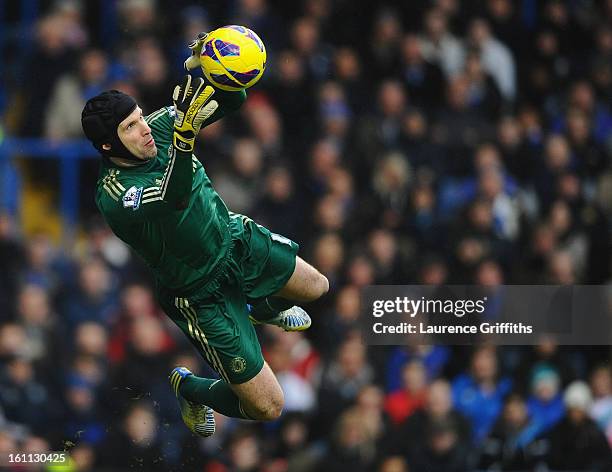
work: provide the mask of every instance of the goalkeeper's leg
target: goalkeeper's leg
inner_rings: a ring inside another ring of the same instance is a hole
[[[253,378],[241,384],[232,384],[220,379],[212,379],[194,376],[188,369],[181,367],[175,368],[170,375],[170,382],[178,398],[186,400],[196,405],[205,405],[226,416],[243,419],[258,420],[274,420],[280,416],[284,401],[282,390],[276,378],[268,365],[265,362],[260,372]],[[197,418],[193,420],[197,424]],[[211,434],[200,434],[206,436]],[[180,408],[184,410],[184,405]]]
[[[285,285],[275,296],[300,302],[310,302],[316,300],[328,292],[329,288],[329,283],[327,278],[316,269],[298,256],[296,256],[296,265],[293,274]]]
[[[246,300],[239,284],[231,278],[212,295],[189,298],[173,297],[161,292],[160,299],[162,306],[166,312],[188,337],[211,368],[219,374],[220,379],[197,377],[184,367],[177,367],[170,373],[169,380],[178,400],[184,422],[192,432],[201,436],[209,436],[214,433],[214,417],[212,410],[231,417],[256,420],[274,420],[280,415],[284,402],[282,391],[273,373],[264,361],[257,336],[246,311]]]
[[[177,397],[183,421],[192,432],[204,438],[215,434],[215,425],[214,410],[226,416],[248,420],[259,420],[264,421],[275,420],[281,415],[284,402],[283,392],[276,378],[268,365],[265,362],[260,372],[253,378],[240,384],[231,384],[221,379],[211,379],[194,376],[186,367],[177,367],[171,372],[169,379]]]
[[[302,308],[293,305],[297,302],[309,302],[318,299],[328,291],[329,285],[327,278],[316,269],[298,256],[295,256],[296,261],[294,270],[290,278],[282,289],[274,295],[260,299],[250,307],[250,316],[255,323],[262,323],[273,324],[289,331],[300,331],[308,328],[311,324],[310,317]]]

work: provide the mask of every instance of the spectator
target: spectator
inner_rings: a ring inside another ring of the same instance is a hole
[[[240,0],[230,8],[233,10],[231,24],[245,25],[258,33],[261,38],[265,38],[266,45],[274,51],[282,46],[282,37],[281,32],[283,29],[281,21],[275,9],[270,8],[268,0]]]
[[[24,74],[25,80],[22,84],[24,95],[26,101],[25,108],[29,111],[27,116],[21,117],[21,133],[26,136],[40,136],[44,128],[44,120],[45,114],[53,88],[60,77],[73,66],[74,60],[73,52],[65,35],[65,24],[60,15],[51,14],[40,18],[35,28],[35,43],[37,47],[32,52],[32,57],[25,60],[24,65],[35,63],[39,70],[45,71],[45,80],[41,82],[36,74]]]
[[[278,54],[277,67],[270,69],[273,74],[269,87],[271,99],[279,111],[283,128],[288,138],[288,146],[295,149],[305,146],[312,133],[309,117],[315,113],[314,106],[315,101],[313,84],[309,79],[306,72],[306,66],[294,50],[283,49]]]
[[[280,118],[278,111],[272,107],[267,98],[261,96],[256,99],[249,100],[243,109],[243,113],[250,130],[253,136],[261,147],[266,160],[279,159],[282,152],[284,135]]]
[[[377,160],[387,152],[397,150],[400,144],[401,132],[401,121],[407,105],[407,97],[400,82],[393,80],[388,80],[383,82],[378,90],[378,108],[376,114],[364,117],[357,124],[357,140],[354,144],[356,154],[354,164],[358,182],[366,182],[369,178]]]
[[[470,363],[470,371],[455,378],[453,382],[453,402],[458,411],[463,414],[470,420],[473,431],[473,439],[480,442],[489,432],[501,412],[504,398],[510,391],[512,384],[512,380],[499,374],[495,349],[488,347],[479,347],[474,351]]]
[[[501,239],[512,241],[516,240],[519,234],[519,225],[520,211],[515,199],[504,188],[504,181],[503,174],[497,170],[492,169],[483,171],[480,175],[479,182],[479,193],[486,201],[490,202],[492,215],[495,223],[495,229]]]
[[[321,134],[326,137],[333,140],[342,148],[347,148],[350,128],[351,111],[343,88],[338,83],[329,81],[323,84],[319,90],[319,118],[321,126]]]
[[[296,194],[295,184],[291,172],[286,167],[278,166],[271,169],[266,173],[263,194],[257,203],[254,210],[254,217],[262,224],[279,234],[283,234],[290,238],[295,238],[300,231],[303,222],[300,216],[302,209],[302,205]]]
[[[246,471],[253,470],[262,462],[262,450],[257,437],[253,431],[245,430],[247,431],[238,431],[234,433],[230,440],[228,447],[228,465],[234,470]]]
[[[432,139],[446,151],[446,156],[443,167],[448,174],[460,175],[466,172],[464,156],[469,155],[478,143],[491,137],[493,133],[488,121],[484,118],[482,114],[470,107],[469,96],[469,81],[465,75],[457,75],[450,80],[446,91],[446,102],[444,110],[436,115],[432,132]]]
[[[261,146],[254,140],[250,139],[242,139],[235,142],[232,157],[231,168],[215,176],[216,189],[224,200],[230,210],[239,213],[250,214],[253,206],[259,197],[259,190],[262,186],[262,170],[264,165]]]
[[[166,388],[166,372],[170,363],[169,354],[175,345],[159,319],[151,317],[141,317],[135,319],[132,324],[127,352],[126,361],[116,366],[113,373],[113,384],[124,386],[123,391],[113,392],[117,399],[139,397],[146,394],[158,395],[162,398],[171,396],[172,392]]]
[[[345,339],[340,345],[333,361],[324,367],[318,399],[319,409],[319,416],[317,423],[321,431],[329,431],[328,427],[336,420],[340,412],[346,409],[357,397],[359,391],[373,380],[374,373],[372,368],[367,361],[365,348],[356,337]]]
[[[437,206],[437,200],[435,192],[431,184],[427,183],[419,184],[413,188],[411,196],[411,205],[406,223],[407,229],[421,247],[428,248],[436,247],[440,241],[440,234],[439,230],[441,226],[439,220],[439,214]]]
[[[142,105],[143,110],[145,114],[149,114],[157,110],[162,107],[169,105],[168,90],[172,90],[174,83],[174,77],[170,75],[170,70],[162,50],[154,39],[142,38],[133,46],[136,60],[134,70],[130,72],[134,73],[134,83],[138,90],[139,101]]]
[[[412,170],[405,156],[399,153],[393,152],[385,156],[379,161],[375,172],[372,179],[372,185],[376,202],[376,211],[381,224],[390,229],[396,229],[400,224],[403,216],[407,210],[409,202],[409,198],[410,186],[412,178]]]
[[[52,293],[54,293],[60,289],[62,283],[66,283],[66,274],[61,273],[59,267],[62,264],[61,257],[53,246],[49,235],[39,234],[28,240],[26,259],[26,264],[22,277],[25,282],[40,285]]]
[[[527,400],[527,405],[528,413],[531,419],[530,430],[534,438],[547,432],[555,426],[561,419],[565,412],[561,393],[560,392],[560,379],[558,373],[552,368],[544,364],[536,367],[532,376],[531,383],[531,388],[532,394]]]
[[[347,281],[352,284],[360,288],[363,288],[369,285],[373,285],[375,282],[375,269],[372,260],[366,256],[356,256],[349,264],[346,271]]]
[[[80,112],[88,99],[100,93],[108,87],[108,59],[102,51],[92,49],[85,52],[80,59],[79,70],[78,74],[69,74],[60,78],[52,92],[45,119],[45,136],[53,140],[60,140],[80,137],[82,133]]]
[[[480,52],[483,67],[494,79],[504,99],[508,101],[514,101],[516,94],[516,75],[515,62],[511,51],[501,42],[493,36],[487,21],[481,18],[477,18],[472,21],[469,28],[469,43]]]
[[[453,36],[448,27],[448,18],[440,8],[436,8],[429,11],[426,15],[424,24],[425,34],[422,39],[423,45],[423,55],[426,59],[439,65],[444,72],[447,78],[451,78],[461,71],[463,67],[465,52],[463,46],[459,40]]]
[[[312,18],[306,17],[301,17],[296,20],[291,29],[290,33],[292,44],[294,49],[300,57],[300,60],[304,62],[309,78],[316,80],[320,80],[327,76],[331,68],[332,54],[331,47],[321,40],[319,24]]]
[[[160,27],[160,20],[157,16],[156,11],[156,4],[155,0],[121,0],[117,6],[119,28],[123,33],[119,36],[125,44],[132,45],[134,40],[151,35],[159,34],[163,35],[163,31]]]
[[[99,445],[104,438],[105,430],[103,420],[98,403],[98,400],[94,385],[85,378],[75,373],[69,374],[65,391],[65,398],[67,399],[65,423],[66,427],[62,434],[74,441],[81,440],[89,444],[95,445]]]
[[[92,259],[81,264],[78,283],[78,291],[66,300],[62,311],[64,317],[74,326],[81,321],[96,321],[109,324],[117,310],[116,293],[115,283],[107,266],[100,259]]]
[[[34,431],[41,434],[49,434],[53,427],[49,428],[53,423],[59,410],[59,405],[49,395],[48,389],[37,380],[34,369],[31,362],[23,357],[13,356],[4,363],[0,377],[0,406],[4,412],[8,421],[27,425]]]
[[[517,387],[530,385],[530,379],[532,379],[535,373],[535,369],[539,366],[545,365],[553,368],[560,378],[560,385],[566,385],[579,376],[578,366],[582,364],[581,356],[577,356],[558,344],[552,336],[542,336],[536,345],[530,347],[523,357],[517,368],[516,376],[518,380]],[[529,393],[526,389],[523,393],[526,395]]]
[[[344,261],[345,253],[345,249],[341,239],[337,234],[332,233],[328,233],[323,235],[315,241],[313,251],[313,262],[328,279],[330,282],[330,286],[338,286],[341,275],[341,268]]]
[[[308,421],[304,415],[297,413],[290,413],[283,416],[279,432],[279,440],[271,457],[283,459],[286,463],[287,470],[306,470],[314,468],[318,459],[316,448],[308,444],[308,432],[309,434]]]
[[[422,407],[425,404],[427,383],[425,369],[423,365],[420,361],[415,360],[406,364],[402,371],[402,389],[388,394],[385,400],[385,410],[395,425],[402,423],[416,410]]]
[[[458,426],[451,421],[443,421],[432,424],[425,432],[426,440],[426,448],[415,450],[412,460],[409,461],[410,467],[419,470],[425,470],[435,472],[458,472],[468,469],[468,453],[469,449],[460,441],[459,431]]]
[[[9,322],[0,326],[0,355],[7,358],[11,358],[15,356],[27,358],[28,354],[28,349],[26,332],[23,326],[14,322]]]
[[[525,27],[525,23],[520,20],[520,9],[510,0],[490,0],[486,2],[487,18],[495,35],[515,53],[524,53],[527,46],[527,39],[528,33]]]
[[[0,314],[0,320],[5,321],[13,319],[15,315],[15,308],[16,295],[18,290],[19,274],[23,271],[25,263],[25,249],[23,243],[19,241],[15,221],[7,214],[0,211],[0,260],[3,261],[4,270],[0,272]]]
[[[70,451],[70,456],[74,463],[77,470],[89,470],[93,468],[95,463],[96,451],[93,446],[85,443],[81,443],[73,447]]]
[[[393,392],[401,388],[402,371],[405,364],[415,360],[422,362],[427,374],[427,381],[430,382],[442,375],[451,355],[450,347],[438,345],[410,345],[395,347],[390,353],[386,363],[386,387],[388,392]],[[426,279],[422,282],[427,284],[438,285],[437,281]],[[443,270],[443,268],[432,268],[428,270]],[[431,264],[436,264],[432,260]]]
[[[385,458],[384,458],[382,462],[377,470],[380,472],[408,472],[408,465],[404,458],[400,456],[390,456]]]
[[[145,402],[138,402],[131,407],[123,419],[121,427],[109,434],[101,449],[96,461],[96,467],[103,467],[116,469],[126,467],[143,467],[151,471],[161,471],[166,470],[166,465],[161,453],[160,445],[157,438],[157,432],[158,420],[152,407]]]
[[[369,239],[369,251],[372,257],[375,267],[375,277],[377,284],[385,284],[392,283],[392,281],[400,279],[402,270],[401,257],[399,253],[398,242],[394,234],[389,231],[380,229],[371,233]]]
[[[326,314],[323,329],[326,348],[334,346],[339,340],[343,340],[350,332],[358,329],[358,323],[360,312],[360,300],[359,291],[357,287],[350,285],[346,285],[338,290],[336,297],[333,311]]]
[[[401,133],[401,148],[405,151],[412,166],[417,170],[421,170],[423,174],[421,183],[425,184],[429,182],[434,176],[443,171],[443,163],[440,148],[433,143],[430,134],[430,124],[428,116],[432,115],[430,111],[426,112],[415,108],[410,108],[403,118]]]
[[[108,353],[110,362],[120,362],[124,361],[128,347],[133,324],[141,317],[147,318],[148,317],[163,319],[159,308],[156,304],[151,288],[141,283],[132,283],[124,287],[121,293],[121,308],[112,325],[109,338]]]
[[[422,432],[432,429],[435,424],[444,423],[456,425],[460,441],[466,445],[470,444],[471,429],[467,420],[453,408],[450,384],[445,379],[434,380],[429,386],[425,405],[416,411],[394,430],[390,431],[385,450],[390,454],[403,456],[409,461],[412,449],[425,448],[425,437]]]
[[[364,73],[364,68],[360,57],[355,49],[348,47],[342,47],[337,49],[334,58],[334,77],[344,91],[350,110],[354,113],[363,113],[370,105],[367,98],[368,89],[366,85],[367,78]]]
[[[524,399],[519,394],[512,394],[507,398],[502,415],[489,436],[484,440],[478,465],[478,469],[487,470],[497,468],[504,470],[530,470],[543,463],[543,454],[542,449],[535,440],[537,434],[532,425]]]
[[[369,58],[366,64],[368,70],[376,70],[381,78],[388,78],[395,75],[399,67],[399,54],[402,31],[402,27],[397,14],[393,11],[389,9],[383,9],[378,12],[374,24],[372,37],[369,43],[370,46],[365,57]]]
[[[48,356],[56,361],[61,358],[61,352],[57,337],[61,328],[55,315],[52,310],[49,294],[42,287],[30,284],[22,287],[18,297],[18,319],[26,334],[28,341],[23,347],[28,353],[30,359],[48,367],[50,365],[44,360]]]
[[[403,38],[401,47],[402,67],[402,78],[409,98],[416,104],[426,110],[430,110],[439,106],[440,102],[439,90],[443,89],[444,85],[444,78],[442,72],[438,66],[429,62],[424,59],[421,48],[421,44],[417,35],[413,34],[408,34]]]
[[[331,448],[318,465],[317,468],[321,470],[338,470],[342,468],[348,468],[356,472],[369,470],[375,459],[375,443],[373,443],[369,433],[368,425],[359,414],[358,410],[351,409],[344,412],[338,420],[334,429],[334,433]]]
[[[578,168],[581,173],[590,180],[600,175],[608,166],[608,158],[602,145],[595,140],[589,118],[582,110],[576,108],[568,111],[566,117],[568,138],[571,150],[577,161]]]
[[[97,257],[102,259],[108,266],[114,272],[121,276],[130,270],[134,264],[133,259],[129,250],[111,230],[101,216],[93,217],[88,226],[88,237],[83,252],[89,257]]]
[[[595,368],[592,373],[590,379],[590,385],[593,396],[593,403],[590,410],[590,415],[592,419],[596,421],[602,431],[606,434],[609,443],[612,448],[612,375],[608,365],[602,365]]]
[[[531,182],[533,175],[535,156],[533,152],[526,143],[524,133],[516,117],[509,115],[505,115],[498,121],[497,134],[497,141],[502,158],[504,167],[507,168],[510,174],[515,177],[523,184],[527,184]]]
[[[592,397],[588,385],[581,381],[577,381],[570,384],[564,392],[564,401],[567,413],[563,420],[550,432],[550,451],[549,466],[558,470],[582,470],[586,469],[603,471],[611,467],[611,451],[604,434],[587,415],[592,403]]]
[[[292,371],[292,362],[289,347],[280,342],[276,342],[269,347],[266,351],[266,359],[276,376],[284,394],[284,411],[289,413],[294,412],[308,413],[314,409],[316,400],[314,390],[308,382]]]
[[[474,51],[470,51],[467,56],[465,64],[465,75],[469,82],[469,101],[471,106],[490,118],[494,119],[498,118],[501,107],[501,96],[496,84],[490,74],[484,71],[479,54]]]

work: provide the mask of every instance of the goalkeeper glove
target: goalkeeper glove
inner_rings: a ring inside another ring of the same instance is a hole
[[[191,75],[186,75],[181,85],[177,85],[174,89],[173,96],[173,100],[175,111],[173,142],[174,147],[178,150],[185,152],[192,152],[194,146],[195,138],[199,131],[204,121],[213,114],[218,107],[218,102],[210,99],[214,93],[213,87],[207,86],[202,78],[198,78],[192,79]]]
[[[203,45],[208,34],[209,33],[201,32],[196,39],[191,42],[188,47],[190,48],[192,52],[191,56],[184,61],[184,68],[188,72],[201,66],[200,57]]]

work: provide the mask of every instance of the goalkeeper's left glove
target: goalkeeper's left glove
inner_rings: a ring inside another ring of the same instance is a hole
[[[213,114],[218,107],[218,102],[215,100],[210,100],[215,91],[212,86],[206,86],[204,81],[201,77],[193,79],[190,75],[186,75],[182,84],[175,87],[173,94],[173,99],[176,116],[175,114],[173,141],[174,147],[178,150],[185,152],[192,152],[194,147],[195,138],[199,131],[204,121]]]
[[[196,39],[191,42],[188,47],[190,48],[192,52],[191,56],[187,58],[184,62],[184,68],[188,72],[201,66],[200,57],[203,45],[205,40],[208,35],[209,34],[205,32],[201,32]]]

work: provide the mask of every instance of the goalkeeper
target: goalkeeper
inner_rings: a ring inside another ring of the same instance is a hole
[[[328,291],[328,279],[299,257],[297,244],[255,223],[248,217],[230,212],[214,189],[202,165],[192,153],[199,130],[240,107],[246,98],[246,92],[224,92],[207,85],[203,79],[187,75],[181,85],[174,87],[172,104],[145,117],[133,97],[114,90],[101,93],[87,102],[82,113],[82,124],[85,134],[103,157],[95,202],[114,233],[136,251],[152,269],[157,285],[158,300],[166,313],[181,329],[221,379],[198,378],[184,367],[174,368],[169,378],[180,405],[183,420],[192,431],[202,437],[214,434],[214,411],[230,417],[258,420],[273,420],[280,416],[283,405],[283,393],[274,374],[264,361],[253,323],[269,323],[290,331],[307,329],[311,322],[306,312],[293,304],[315,300]],[[196,64],[204,35],[191,44],[194,54],[185,64],[189,70]]]

